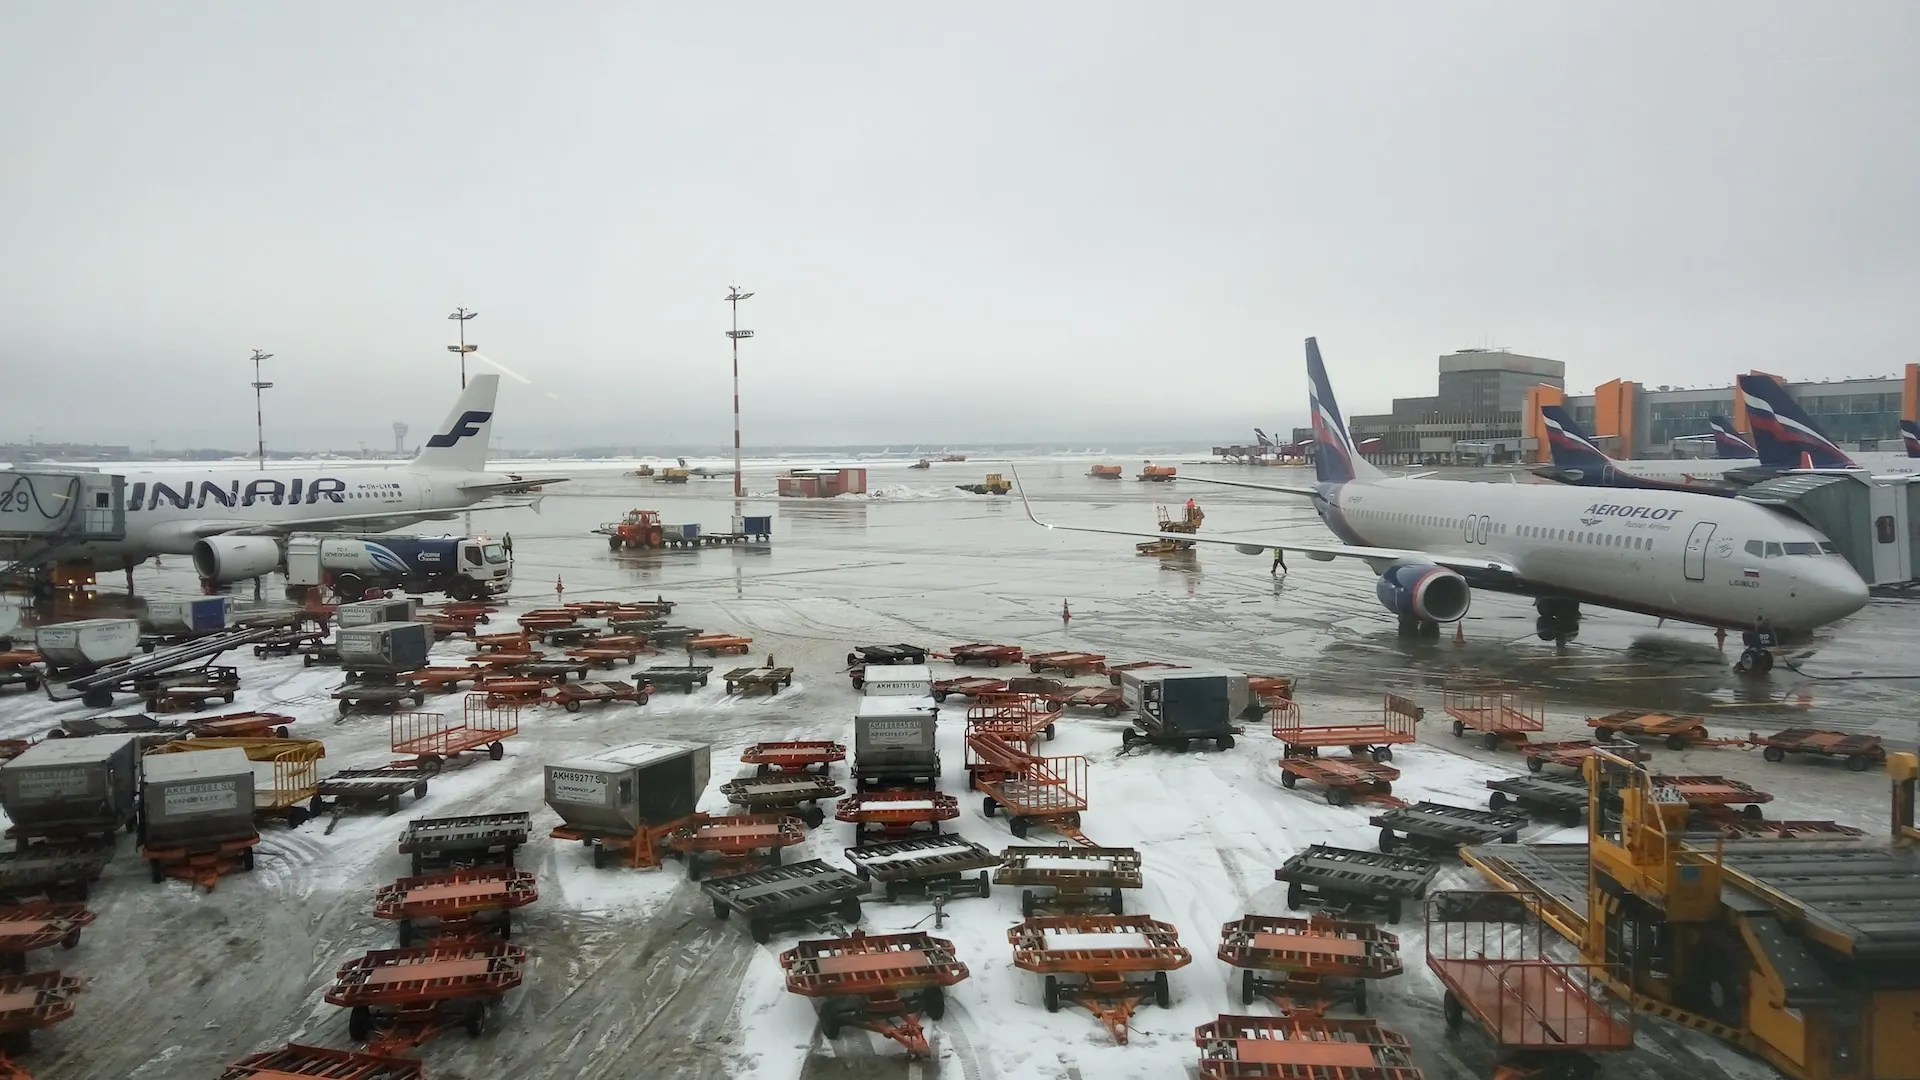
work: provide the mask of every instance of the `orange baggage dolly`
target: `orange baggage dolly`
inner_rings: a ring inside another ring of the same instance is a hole
[[[849,937],[804,941],[779,956],[789,992],[824,999],[819,1014],[822,1037],[835,1040],[844,1027],[868,1030],[901,1044],[911,1057],[926,1057],[931,1053],[918,1013],[937,1020],[945,1015],[945,989],[969,977],[967,966],[958,961],[952,942],[917,931],[894,934],[870,935],[856,929]]]
[[[1350,1003],[1357,1014],[1367,1014],[1368,982],[1402,973],[1398,936],[1367,922],[1314,918],[1280,917],[1250,914],[1223,925],[1218,958],[1241,971],[1240,1002],[1244,1006],[1263,996],[1287,1012],[1320,1014],[1342,1002]]]
[[[1714,775],[1654,775],[1652,781],[1656,788],[1674,792],[1684,799],[1693,812],[1709,815],[1732,813],[1732,808],[1738,806],[1742,817],[1757,821],[1763,817],[1762,804],[1772,801],[1773,795],[1740,781]]]
[[[396,921],[398,946],[408,949],[420,936],[426,944],[476,943],[496,934],[502,941],[511,938],[512,910],[532,903],[539,898],[534,874],[503,866],[487,866],[399,879],[377,890],[372,913],[377,918]],[[423,920],[431,923],[422,933],[419,923]]]
[[[0,973],[15,974],[26,972],[28,954],[57,945],[68,951],[78,946],[83,928],[93,923],[96,915],[81,904],[37,901],[0,907]]]
[[[503,652],[527,652],[532,650],[532,639],[527,633],[518,631],[475,636],[471,641],[476,653]]]
[[[517,675],[488,675],[477,680],[473,694],[482,696],[489,706],[510,707],[538,704],[547,690],[554,685],[550,679]]]
[[[976,663],[997,669],[1004,663],[1020,663],[1023,659],[1023,651],[1020,646],[986,643],[969,643],[953,647],[946,655],[957,667]]]
[[[1683,750],[1693,745],[1738,744],[1747,740],[1714,740],[1701,716],[1677,715],[1626,708],[1603,716],[1587,718],[1586,724],[1594,729],[1596,738],[1601,741],[1611,741],[1617,736],[1633,739],[1663,740],[1670,750]]]
[[[830,769],[831,763],[845,760],[847,751],[845,745],[829,741],[790,741],[753,744],[744,751],[740,759],[742,763],[756,766],[756,775],[765,775],[771,772],[793,773],[813,770],[825,775]]]
[[[187,726],[190,733],[196,737],[276,738],[284,739],[288,737],[288,725],[295,721],[294,717],[284,714],[250,711],[223,715],[190,721]]]
[[[521,983],[527,952],[514,945],[498,943],[483,945],[455,945],[372,951],[341,966],[323,1000],[349,1009],[348,1033],[355,1042],[367,1042],[375,1053],[401,1052],[420,1045],[457,1022],[475,1039],[484,1031],[487,1006]]]
[[[1592,740],[1581,739],[1527,744],[1521,747],[1528,771],[1539,773],[1549,764],[1580,771],[1585,760],[1599,750],[1633,761],[1643,763],[1651,759],[1651,755],[1636,745],[1629,743],[1599,743]]]
[[[1272,735],[1282,742],[1285,756],[1317,757],[1322,749],[1346,747],[1353,758],[1371,757],[1379,763],[1393,759],[1392,746],[1416,742],[1416,727],[1425,711],[1408,698],[1388,693],[1384,700],[1379,723],[1304,725],[1298,704],[1286,698],[1269,703]]]
[[[445,714],[420,712],[396,713],[390,719],[390,746],[393,753],[413,757],[417,766],[432,772],[440,771],[446,759],[484,747],[492,760],[501,760],[505,754],[502,740],[518,733],[518,707],[497,707],[482,695],[469,693],[466,697],[463,720],[457,725],[450,724]]]
[[[908,839],[925,831],[935,834],[940,833],[940,821],[958,819],[960,812],[957,798],[949,793],[918,790],[856,791],[838,803],[835,819],[856,824],[856,847],[872,843]]]
[[[583,703],[629,702],[638,705],[645,705],[650,699],[650,690],[645,684],[608,681],[567,682],[549,689],[549,703],[561,705],[570,713],[578,713]]]
[[[489,673],[489,667],[477,664],[436,666],[419,669],[408,674],[408,678],[430,692],[447,693],[455,691],[464,682],[477,683]]]
[[[632,665],[640,655],[653,652],[640,638],[629,636],[600,638],[588,644],[567,650],[568,656],[610,669],[619,661]]]
[[[1221,1015],[1216,1021],[1196,1028],[1195,1040],[1202,1050],[1199,1072],[1207,1080],[1423,1080],[1423,1073],[1414,1063],[1409,1040],[1369,1019],[1330,1018],[1298,1013],[1279,1017]]]
[[[1124,906],[1123,890],[1143,887],[1140,851],[1134,848],[1114,848],[1065,844],[1046,846],[1008,846],[1002,854],[1002,866],[994,874],[995,883],[1023,887],[1021,909],[1024,918],[1043,912],[1054,914],[1097,912],[1120,915]],[[1051,893],[1036,893],[1034,889],[1051,889]]]
[[[824,822],[825,812],[818,801],[836,799],[846,794],[845,789],[822,774],[807,772],[761,774],[737,779],[721,785],[720,791],[730,802],[751,814],[776,813],[796,815],[810,828],[817,828]]]
[[[1170,1007],[1171,995],[1167,972],[1188,965],[1192,955],[1179,944],[1176,927],[1144,916],[1088,915],[1080,916],[1033,916],[1008,931],[1016,967],[1045,975],[1043,1001],[1048,1012],[1057,1012],[1063,1001],[1082,1006],[1092,1012],[1120,1044],[1127,1044],[1132,1012],[1150,996],[1159,1008]],[[1062,978],[1077,975],[1078,983],[1063,984]]]
[[[0,1076],[12,1080],[30,1080],[30,1075],[9,1055],[31,1050],[31,1031],[53,1026],[70,1018],[75,1010],[74,998],[86,987],[83,979],[52,970],[27,974],[0,975],[0,1044],[8,1048],[0,1054]]]
[[[934,681],[932,689],[932,696],[936,702],[943,702],[950,696],[958,696],[966,698],[978,698],[984,695],[1004,694],[1008,692],[1008,680],[988,677],[959,677]]]
[[[219,1080],[297,1080],[310,1077],[316,1080],[425,1080],[425,1065],[418,1060],[383,1056],[294,1044],[289,1044],[281,1048],[251,1055],[228,1066]]]
[[[686,641],[687,652],[704,651],[708,657],[716,657],[723,654],[734,655],[744,655],[750,651],[753,639],[749,637],[737,635],[713,633],[695,635]]]
[[[1064,650],[1040,653],[1029,653],[1026,657],[1027,666],[1032,673],[1037,674],[1047,671],[1059,671],[1070,677],[1103,671],[1106,657],[1102,654],[1095,654],[1077,651]]]
[[[1467,730],[1480,732],[1482,748],[1494,751],[1503,745],[1521,746],[1527,742],[1529,733],[1544,730],[1545,708],[1543,699],[1536,694],[1511,690],[1490,691],[1444,688],[1443,693],[1443,709],[1452,719],[1452,731],[1455,737],[1463,737]]]
[[[686,859],[688,881],[698,880],[702,875],[701,858],[709,855],[722,876],[781,864],[781,849],[803,843],[806,838],[806,826],[800,817],[788,814],[771,813],[711,817],[700,815],[666,835],[663,846]]]
[[[1789,754],[1810,754],[1825,757],[1841,756],[1848,771],[1861,772],[1886,762],[1887,753],[1880,736],[1805,729],[1789,729],[1769,736],[1750,734],[1749,741],[1762,746],[1765,760],[1776,763],[1783,762]]]
[[[1320,785],[1324,790],[1327,803],[1332,806],[1344,806],[1356,801],[1382,802],[1391,805],[1402,805],[1392,795],[1392,782],[1401,776],[1397,769],[1366,758],[1330,758],[1282,757],[1279,761],[1282,786],[1292,790],[1301,779]]]

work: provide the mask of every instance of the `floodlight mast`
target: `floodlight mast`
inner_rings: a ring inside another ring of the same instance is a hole
[[[447,318],[459,322],[459,343],[447,345],[448,351],[460,354],[461,389],[465,389],[467,384],[466,355],[477,350],[477,344],[469,344],[465,341],[464,332],[466,322],[476,317],[478,313],[458,306]]]
[[[264,471],[265,465],[263,411],[262,399],[264,390],[272,387],[272,383],[261,380],[261,362],[266,359],[270,359],[273,355],[257,348],[253,352],[252,359],[255,369],[255,378],[252,385],[256,392],[257,455],[260,469]]]
[[[741,450],[739,378],[739,343],[741,339],[754,337],[754,330],[740,330],[738,326],[738,303],[753,296],[753,292],[742,292],[737,285],[732,285],[726,300],[732,307],[732,327],[727,333],[732,345],[734,442],[734,495],[737,500],[744,497]]]

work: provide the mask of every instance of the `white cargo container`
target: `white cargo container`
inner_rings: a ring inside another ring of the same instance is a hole
[[[860,783],[898,783],[937,785],[940,767],[936,741],[938,706],[931,697],[888,696],[861,699],[856,711],[854,776]]]
[[[931,698],[933,678],[930,667],[923,665],[868,665],[862,674],[864,696],[871,698],[881,697]]]
[[[133,619],[93,619],[65,623],[39,628],[35,634],[36,648],[49,663],[60,669],[88,670],[126,659],[139,648],[141,629],[139,622]]]

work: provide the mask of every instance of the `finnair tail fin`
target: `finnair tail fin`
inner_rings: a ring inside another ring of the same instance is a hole
[[[1305,342],[1306,361],[1309,381],[1310,409],[1316,444],[1314,458],[1317,479],[1324,483],[1343,483],[1357,480],[1366,481],[1382,478],[1384,474],[1360,456],[1335,399],[1316,340],[1310,337]]]
[[[1716,416],[1708,418],[1717,458],[1727,460],[1751,459],[1759,456],[1755,447],[1740,435],[1726,418]]]
[[[1739,375],[1738,386],[1746,407],[1759,459],[1763,466],[1783,468],[1851,469],[1860,467],[1831,440],[1778,383],[1764,376]]]
[[[424,471],[456,473],[477,473],[485,470],[499,380],[498,374],[487,373],[473,376],[446,418],[422,447],[413,461],[415,467]]]
[[[1914,421],[1902,420],[1900,426],[1907,456],[1911,458],[1920,458],[1920,424]]]
[[[1258,446],[1263,449],[1268,449],[1273,448],[1274,444],[1270,437],[1256,426],[1253,430],[1256,436]]]
[[[1562,405],[1541,405],[1541,412],[1553,464],[1560,469],[1578,470],[1596,476],[1603,474],[1611,461],[1610,457],[1593,442]]]

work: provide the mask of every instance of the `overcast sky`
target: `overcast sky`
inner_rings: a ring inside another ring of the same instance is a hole
[[[726,289],[733,280],[758,294],[743,307],[747,442],[943,441],[1169,435],[1244,437],[1247,424],[1286,426],[1305,413],[1300,339],[1318,334],[1348,413],[1432,389],[1437,354],[1484,344],[1565,360],[1576,389],[1619,375],[1652,383],[1723,383],[1751,366],[1796,377],[1887,374],[1920,357],[1920,138],[1919,3],[1077,3],[391,4],[349,3],[4,4],[0,16],[0,438],[251,445],[251,348],[270,350],[269,445],[388,445],[392,420],[434,425],[458,388],[448,311],[474,307],[473,339],[535,385],[503,380],[499,433],[508,445],[730,440]]]

